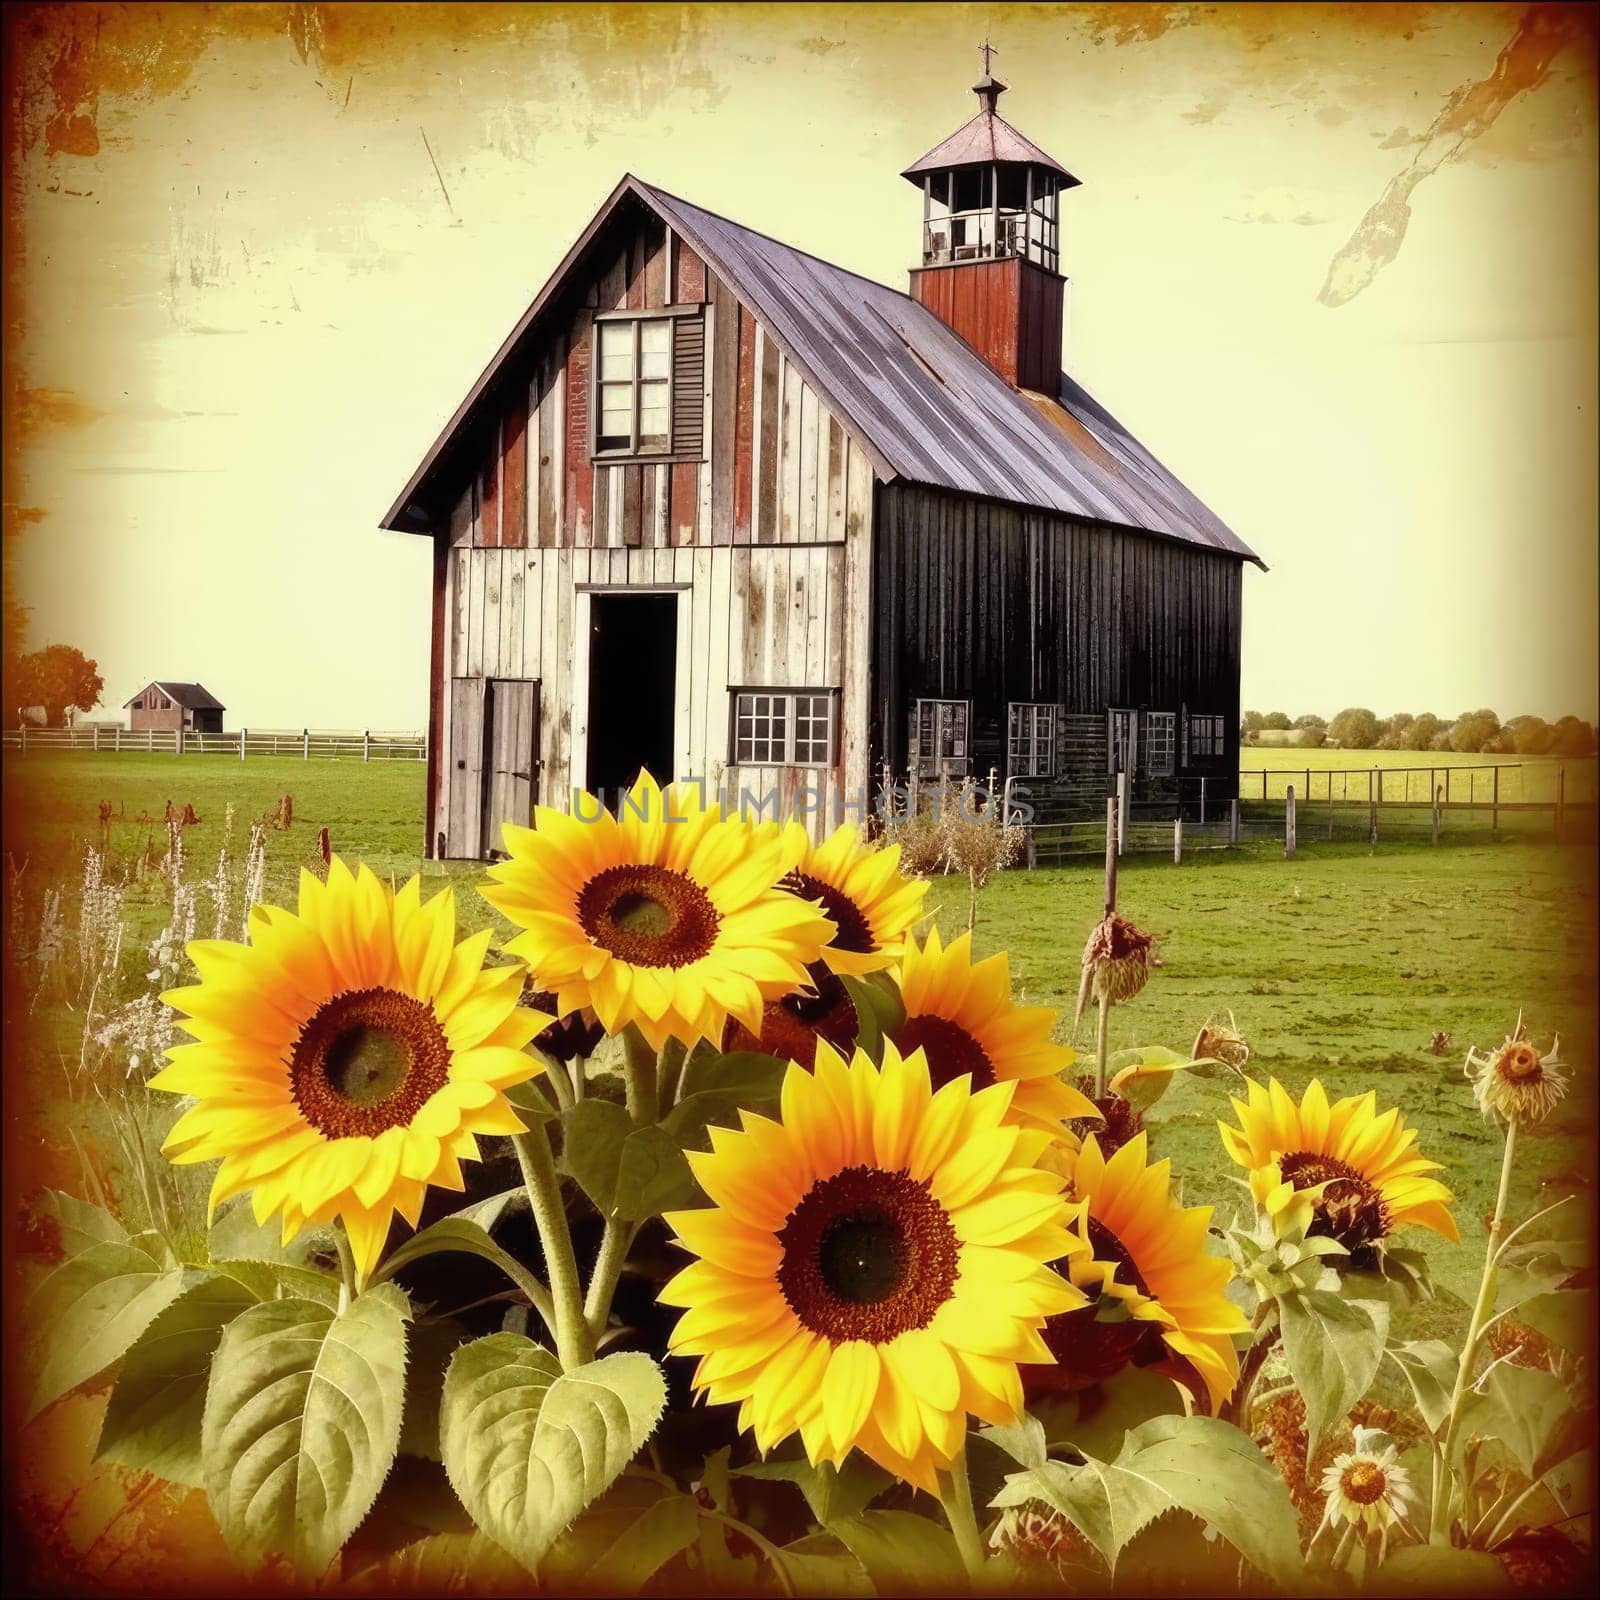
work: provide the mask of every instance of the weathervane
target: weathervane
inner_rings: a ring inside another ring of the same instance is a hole
[[[980,48],[984,58],[984,72],[986,76],[990,74],[991,56],[999,53],[998,49],[992,46],[987,37]]]

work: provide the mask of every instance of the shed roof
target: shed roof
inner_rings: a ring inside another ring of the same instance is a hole
[[[125,710],[150,687],[159,688],[183,708],[195,710],[217,709],[224,710],[225,706],[198,683],[163,680],[154,680],[145,685],[122,706]]]
[[[502,367],[538,337],[541,316],[605,220],[630,195],[655,212],[699,254],[768,331],[829,408],[859,441],[882,481],[899,479],[1141,530],[1259,562],[1260,558],[1078,384],[1063,373],[1055,396],[1015,390],[957,333],[909,296],[705,210],[629,175],[618,185],[498,351],[382,521],[385,528],[422,531],[434,525],[454,491],[452,462],[461,436],[473,427]]]

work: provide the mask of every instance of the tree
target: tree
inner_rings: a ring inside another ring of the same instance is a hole
[[[1372,749],[1378,745],[1380,736],[1378,719],[1373,711],[1365,708],[1347,708],[1337,713],[1328,726],[1328,734],[1339,747],[1351,749]]]
[[[1328,725],[1326,720],[1314,714],[1304,714],[1294,720],[1293,729],[1298,731],[1299,737],[1292,741],[1294,745],[1304,748],[1320,748],[1326,740]]]
[[[1549,753],[1562,756],[1578,756],[1595,754],[1597,744],[1597,735],[1595,727],[1574,716],[1565,716],[1559,720],[1552,731],[1552,738]]]
[[[1291,728],[1291,723],[1286,713],[1280,711],[1268,712],[1261,720],[1260,727],[1262,731],[1284,731]]]
[[[1441,724],[1430,739],[1426,747],[1431,751],[1447,752],[1453,749],[1452,738],[1452,726]]]
[[[1473,753],[1482,751],[1489,740],[1499,732],[1500,724],[1497,715],[1491,710],[1485,708],[1462,714],[1451,728],[1450,748],[1463,753]]]
[[[86,657],[75,646],[52,644],[21,657],[17,664],[14,691],[18,706],[6,708],[9,716],[22,707],[38,705],[44,707],[49,727],[62,725],[69,707],[85,711],[98,704],[104,685],[95,660]]]
[[[1416,719],[1410,713],[1397,713],[1385,720],[1379,742],[1379,748],[1386,750],[1397,750],[1407,748],[1406,740],[1410,729]]]
[[[1403,743],[1400,748],[1417,751],[1441,748],[1434,742],[1441,732],[1448,733],[1448,726],[1434,714],[1425,712],[1412,719],[1406,729]]]
[[[1255,735],[1259,733],[1263,725],[1263,714],[1253,710],[1244,712],[1240,729],[1241,743],[1248,743],[1253,741]]]

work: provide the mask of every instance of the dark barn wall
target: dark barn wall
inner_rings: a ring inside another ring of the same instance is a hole
[[[1007,704],[1014,701],[1055,702],[1066,719],[1103,715],[1109,706],[1223,716],[1224,754],[1178,766],[1179,776],[1208,778],[1208,793],[1225,799],[1235,793],[1238,758],[1241,562],[1235,557],[1157,537],[920,487],[880,485],[874,522],[873,759],[903,772],[907,764],[908,714],[918,697],[972,700],[972,772],[981,778],[992,765],[1004,776]],[[1060,741],[1063,769],[1078,748],[1080,789],[1105,793],[1103,735],[1095,771],[1081,771],[1095,752],[1080,739]]]

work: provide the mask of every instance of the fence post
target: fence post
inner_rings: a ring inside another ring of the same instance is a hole
[[[1562,835],[1564,818],[1565,765],[1558,768],[1557,779],[1555,814],[1555,834],[1558,842]]]
[[[175,730],[175,754],[182,756],[185,752],[185,730],[181,720]]]
[[[363,737],[363,762],[370,762],[370,755],[371,737],[370,730],[364,730]]]
[[[120,752],[120,734],[121,730],[120,725],[114,725],[113,730],[113,753]]]
[[[1174,864],[1181,864],[1183,844],[1183,823],[1181,813],[1174,819]]]
[[[1206,776],[1201,776],[1200,783],[1199,822],[1201,826],[1205,826],[1206,816]]]
[[[154,727],[147,729],[147,753],[153,753],[155,748],[154,741]]]
[[[1117,839],[1116,848],[1119,855],[1123,852],[1128,825],[1129,789],[1128,774],[1124,771],[1117,774]]]
[[[27,724],[26,720],[22,720],[19,726],[20,736],[19,749],[22,753],[26,753],[27,743]]]
[[[1440,840],[1441,820],[1440,791],[1436,785],[1433,794],[1432,817],[1432,844],[1437,846]]]
[[[304,728],[302,736],[302,754],[303,760],[309,760],[309,728]]]
[[[1107,805],[1105,866],[1105,915],[1110,916],[1115,909],[1116,899],[1117,859],[1122,847],[1119,826],[1119,813],[1116,799],[1108,796]]]
[[[1230,843],[1237,844],[1240,839],[1240,801],[1235,798],[1230,801],[1229,833]]]
[[[1285,859],[1291,859],[1295,856],[1296,840],[1296,796],[1293,784],[1287,786],[1285,818]]]
[[[1498,763],[1493,769],[1492,814],[1491,828],[1493,833],[1498,831],[1498,822],[1500,779],[1500,768]]]
[[[241,727],[239,734],[239,759],[243,762],[246,758],[246,750],[247,728]]]
[[[100,727],[97,722],[93,727],[93,748],[97,753],[100,748]]]

